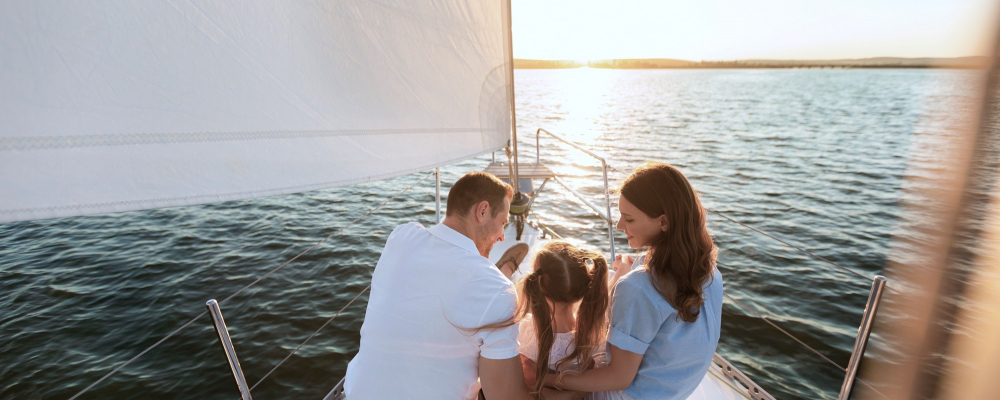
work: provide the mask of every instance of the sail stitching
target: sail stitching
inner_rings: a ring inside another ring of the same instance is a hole
[[[0,215],[9,215],[13,214],[60,211],[94,208],[103,209],[121,207],[133,205],[148,205],[140,208],[156,208],[155,203],[171,203],[170,206],[182,205],[191,205],[200,204],[201,200],[214,199],[220,201],[231,201],[306,191],[323,189],[346,185],[368,182],[396,177],[430,169],[490,153],[497,149],[491,149],[483,152],[455,159],[445,161],[429,166],[423,166],[407,170],[384,174],[368,176],[363,178],[343,181],[336,181],[307,185],[287,187],[274,189],[191,196],[182,197],[102,203],[15,209],[0,209]],[[120,211],[129,211],[136,210],[136,208],[128,208]]]
[[[454,133],[480,132],[479,128],[404,128],[400,129],[360,129],[326,130],[276,131],[221,132],[159,133],[137,133],[71,136],[26,137],[0,138],[0,152],[9,151],[26,151],[71,148],[190,143],[262,140],[275,139],[292,139],[371,135]]]

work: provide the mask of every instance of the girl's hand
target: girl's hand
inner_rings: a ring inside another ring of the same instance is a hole
[[[613,263],[613,268],[618,276],[622,276],[630,271],[635,260],[633,256],[626,256],[622,254],[617,254],[615,259]]]
[[[613,263],[613,267],[615,272],[609,281],[609,289],[613,288],[617,281],[626,274],[630,272],[635,259],[631,256],[624,256],[621,254],[616,254],[616,258]]]

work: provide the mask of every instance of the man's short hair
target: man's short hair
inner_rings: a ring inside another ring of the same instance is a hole
[[[492,216],[496,217],[503,204],[504,199],[511,199],[513,195],[513,188],[493,175],[485,172],[474,171],[466,174],[455,182],[448,194],[446,208],[446,216],[453,216],[464,217],[468,215],[471,208],[482,201],[488,201],[491,209]]]

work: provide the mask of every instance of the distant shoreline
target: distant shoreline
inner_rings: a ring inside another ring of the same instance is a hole
[[[514,69],[568,69],[585,67],[607,69],[739,69],[812,68],[879,68],[884,69],[899,68],[922,69],[986,69],[989,65],[989,58],[981,56],[942,58],[912,58],[884,57],[857,59],[819,60],[765,60],[693,61],[674,59],[623,59],[595,60],[584,63],[568,60],[548,60],[514,59]]]

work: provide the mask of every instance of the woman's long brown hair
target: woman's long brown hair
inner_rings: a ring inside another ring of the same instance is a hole
[[[703,301],[703,288],[713,274],[717,251],[706,225],[706,214],[697,194],[683,174],[676,167],[663,163],[647,163],[634,171],[623,183],[620,190],[621,195],[650,218],[666,215],[668,229],[656,237],[650,245],[645,263],[651,274],[655,289],[678,311],[678,318],[686,322],[696,322]]]
[[[577,324],[573,352],[556,364],[557,370],[570,363],[578,365],[584,370],[595,367],[594,356],[606,333],[606,313],[609,301],[608,286],[608,264],[601,254],[583,250],[564,242],[553,241],[545,245],[534,257],[534,271],[521,282],[521,294],[517,316],[519,320],[529,313],[533,316],[538,352],[535,375],[536,383],[533,394],[540,399],[544,379],[548,372],[549,357],[555,338],[556,329],[552,310],[547,301],[570,303],[581,302],[577,314]],[[589,270],[587,264],[593,264]]]

